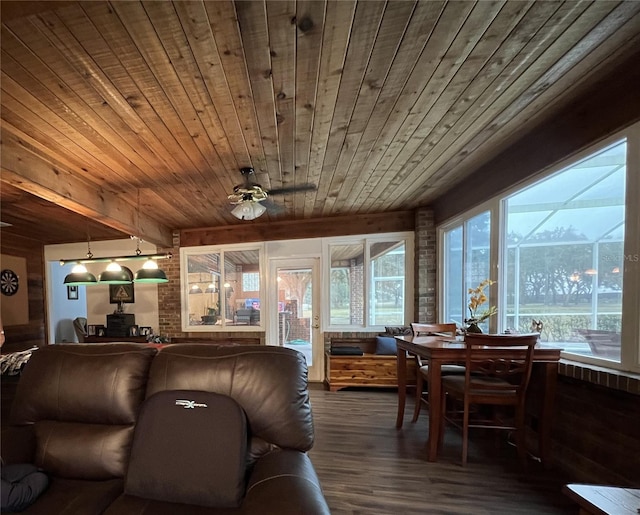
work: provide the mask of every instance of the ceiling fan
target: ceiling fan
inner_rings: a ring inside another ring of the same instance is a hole
[[[290,187],[280,188],[269,190],[263,189],[260,184],[253,182],[255,175],[254,169],[250,167],[240,168],[240,172],[244,178],[244,184],[236,185],[233,189],[233,193],[228,196],[229,201],[235,206],[231,214],[242,220],[252,220],[262,215],[268,210],[276,213],[282,211],[281,207],[271,201],[270,196],[281,194],[294,193],[308,191],[314,191],[318,188],[312,184],[304,184]]]

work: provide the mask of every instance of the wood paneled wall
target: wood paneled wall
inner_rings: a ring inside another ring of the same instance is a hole
[[[0,234],[0,247],[3,254],[25,258],[27,265],[27,276],[29,320],[28,324],[4,326],[6,341],[2,349],[3,353],[29,348],[35,345],[44,346],[46,342],[45,337],[45,310],[43,245],[38,242],[17,236],[7,238]],[[3,297],[0,302],[4,302],[7,298]]]

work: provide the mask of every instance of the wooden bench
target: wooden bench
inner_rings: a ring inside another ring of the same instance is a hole
[[[376,338],[331,338],[331,347],[358,347],[363,351],[363,355],[334,355],[328,350],[325,354],[325,380],[331,392],[351,386],[366,387],[397,387],[397,359],[395,355],[381,355],[375,354],[376,348]],[[415,360],[407,360],[407,380],[409,385],[416,385],[416,371]]]

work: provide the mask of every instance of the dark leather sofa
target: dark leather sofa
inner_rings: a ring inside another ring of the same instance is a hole
[[[307,371],[304,356],[291,349],[263,346],[225,346],[202,344],[172,344],[159,349],[141,344],[116,343],[48,346],[35,352],[22,374],[11,411],[10,426],[2,432],[2,452],[5,463],[30,462],[42,467],[50,478],[49,488],[23,514],[172,514],[330,514],[312,463],[306,453],[314,442],[313,422],[307,387]],[[189,409],[195,407],[211,407],[207,410]]]

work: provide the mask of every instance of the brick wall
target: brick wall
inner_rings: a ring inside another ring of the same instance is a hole
[[[418,208],[415,213],[415,274],[414,303],[415,309],[414,322],[427,323],[437,323],[437,300],[436,296],[437,266],[436,230],[434,213],[432,209],[426,208]]]
[[[159,249],[159,252],[171,252],[174,258],[159,262],[160,266],[165,272],[170,282],[159,284],[158,287],[159,331],[161,335],[172,336],[182,336],[181,325],[181,303],[180,280],[180,237],[179,232],[173,232],[173,247],[169,248]]]
[[[364,264],[359,260],[352,258],[350,268],[350,285],[351,289],[350,294],[350,303],[351,307],[350,311],[351,317],[350,323],[356,325],[364,323]]]

